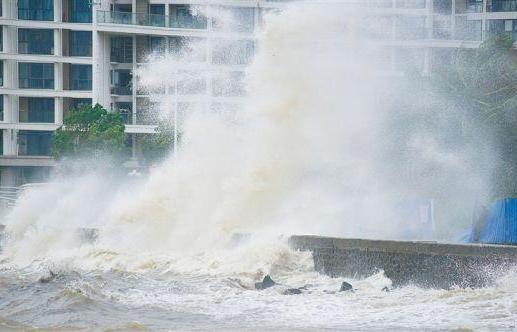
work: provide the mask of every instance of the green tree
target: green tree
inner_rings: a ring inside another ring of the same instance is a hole
[[[464,114],[464,125],[474,133],[480,130],[488,132],[493,136],[498,158],[494,176],[494,196],[513,196],[517,191],[517,54],[512,48],[512,40],[504,36],[494,36],[486,41],[476,50],[460,49],[453,59],[452,64],[443,71],[438,72],[432,81],[435,91],[444,96],[453,103],[454,108]]]
[[[125,150],[125,142],[126,138],[123,121],[121,115],[115,112],[109,112],[98,104],[94,106],[85,105],[76,110],[72,110],[64,117],[64,125],[55,132],[52,147],[52,153],[55,158],[86,156],[94,156],[104,155],[116,157],[121,157]]]

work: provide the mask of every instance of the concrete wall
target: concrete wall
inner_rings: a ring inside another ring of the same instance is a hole
[[[510,269],[517,265],[517,246],[483,245],[474,244],[468,245],[445,244],[432,242],[418,242],[384,241],[332,238],[309,236],[292,236],[289,241],[291,248],[299,250],[307,250],[313,252],[315,268],[322,273],[335,277],[365,278],[383,269],[386,276],[392,280],[394,286],[413,284],[423,287],[442,288],[449,288],[454,286],[465,287],[481,287],[492,283]]]

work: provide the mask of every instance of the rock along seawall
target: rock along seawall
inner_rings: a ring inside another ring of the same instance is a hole
[[[517,265],[517,246],[470,244],[451,244],[432,242],[419,242],[349,239],[312,236],[292,236],[289,240],[290,247],[296,250],[309,251],[313,253],[315,267],[319,272],[335,277],[363,278],[383,270],[386,276],[392,280],[394,286],[400,286],[412,284],[422,287],[441,288],[449,288],[454,286],[465,287],[482,287],[488,285]]]

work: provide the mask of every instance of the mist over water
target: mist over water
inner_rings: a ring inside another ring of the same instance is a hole
[[[286,246],[287,235],[312,234],[348,237],[401,239],[402,235],[394,207],[404,198],[436,198],[437,221],[442,239],[466,225],[473,200],[489,195],[491,160],[489,137],[461,135],[453,125],[454,110],[430,107],[440,103],[410,79],[393,74],[386,49],[365,38],[357,25],[366,13],[341,5],[303,4],[288,5],[282,12],[266,15],[264,28],[257,34],[256,53],[247,69],[242,85],[236,84],[231,73],[223,77],[223,89],[230,94],[244,88],[246,95],[242,101],[218,106],[205,92],[192,97],[197,106],[180,113],[181,145],[170,157],[141,179],[122,180],[97,172],[71,178],[56,178],[51,184],[27,191],[7,219],[8,241],[2,253],[1,271],[5,274],[5,299],[15,294],[18,281],[30,290],[37,278],[51,270],[60,275],[44,295],[52,299],[45,318],[7,300],[8,314],[21,317],[15,323],[49,327],[73,327],[90,326],[132,328],[237,328],[245,322],[251,326],[286,328],[440,328],[510,327],[517,315],[516,298],[508,280],[501,280],[493,289],[438,291],[408,287],[389,294],[380,291],[391,283],[382,273],[353,284],[359,290],[352,295],[328,294],[328,290],[338,290],[341,278],[332,279],[315,273],[311,254],[291,251]],[[184,70],[186,58],[191,60],[207,45],[193,40],[179,53],[157,56],[137,74],[163,119],[170,120],[175,96],[156,93],[182,82],[192,90],[200,90],[197,70],[213,73],[218,67],[189,61],[190,70]],[[267,273],[286,286],[312,285],[311,291],[297,299],[285,297],[277,290],[258,292],[251,288]],[[76,228],[99,228],[101,233],[95,244],[81,241]],[[108,314],[98,318],[88,316],[91,300]],[[221,10],[220,24],[235,28],[232,15]],[[231,238],[234,233],[252,233],[251,240],[238,244]],[[63,321],[53,311],[65,308],[67,320]],[[225,57],[238,58],[245,55],[228,51]],[[137,325],[127,311],[142,317]],[[229,43],[215,38],[211,43]],[[382,29],[374,25],[368,28],[375,31]]]

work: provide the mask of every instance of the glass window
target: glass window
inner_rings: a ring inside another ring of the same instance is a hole
[[[4,64],[3,60],[0,60],[0,87],[3,86],[3,76],[4,68],[3,64]]]
[[[21,54],[46,54],[48,55],[53,54],[54,42],[54,34],[53,30],[49,29],[18,29],[18,52]]]
[[[54,21],[54,15],[53,0],[18,0],[18,18],[24,20],[31,20]]]
[[[70,22],[77,23],[92,23],[92,14],[91,1],[81,0],[71,0],[69,11]]]
[[[234,65],[244,65],[249,64],[253,56],[254,52],[254,42],[250,40],[239,40],[235,41],[229,40],[217,40],[214,44],[212,62],[213,64]]]
[[[54,65],[51,63],[19,63],[19,87],[23,89],[24,88],[37,89],[54,89]]]
[[[88,98],[73,98],[70,105],[71,109],[79,109],[83,106],[91,106],[92,104],[92,100]]]
[[[111,79],[112,83],[112,93],[118,95],[130,95],[132,91],[131,89],[132,83],[132,75],[130,70],[124,70],[113,70]]]
[[[0,52],[3,52],[3,26],[0,26]],[[1,7],[1,1],[0,3],[0,9]]]
[[[223,12],[223,16],[228,18],[223,20],[215,18],[212,19],[212,24],[214,31],[248,32],[252,32],[254,29],[254,8],[224,7],[219,8]]]
[[[397,0],[396,3],[397,8],[419,9],[421,9],[425,8],[426,2],[426,0]]]
[[[4,121],[4,95],[0,95],[0,121]]]
[[[244,78],[245,76],[243,72],[231,72],[229,73],[224,73],[214,76],[212,80],[212,92],[213,96],[220,97],[237,97],[245,95],[244,82]]]
[[[117,102],[115,105],[117,111],[121,114],[124,124],[130,124],[133,122],[132,115],[132,103],[130,102]]]
[[[111,38],[111,62],[126,63],[133,63],[133,37],[124,37],[118,36]]]
[[[498,12],[502,12],[517,11],[517,0],[492,0],[492,4],[490,8],[488,8],[489,11]]]
[[[70,31],[70,55],[73,56],[88,56],[88,57],[92,56],[92,33],[89,31]]]
[[[167,42],[166,38],[162,37],[150,37],[149,41],[149,45],[151,53],[156,53],[161,54],[165,53],[166,49],[166,42]]]
[[[207,29],[207,18],[201,15],[196,15],[199,13],[193,13],[189,5],[173,5],[170,16],[170,27],[176,28]]]
[[[54,123],[54,98],[25,98],[20,98],[19,111],[19,121],[25,123],[25,122],[32,123]]]
[[[18,134],[18,147],[19,149],[18,154],[22,156],[50,156],[51,149],[51,145],[53,132],[45,131],[25,131],[21,130]]]
[[[92,65],[70,65],[71,86],[71,90],[92,90]]]
[[[3,155],[3,130],[0,130],[0,155]]]
[[[467,0],[467,12],[472,12],[479,13],[483,11],[483,0]]]
[[[160,4],[151,4],[149,8],[150,15],[149,16],[149,21],[150,19],[149,25],[154,26],[161,26],[161,27],[165,26],[165,6]]]
[[[433,0],[433,5],[434,13],[450,15],[452,12],[452,0]]]
[[[169,38],[169,53],[179,60],[183,60],[203,62],[207,60],[207,40],[203,38],[196,37],[174,36]]]

